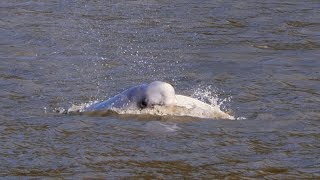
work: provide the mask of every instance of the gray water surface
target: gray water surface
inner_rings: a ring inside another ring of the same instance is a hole
[[[176,178],[188,177],[199,178],[252,178],[289,179],[320,178],[320,8],[320,2],[315,0],[292,1],[184,1],[143,0],[129,1],[32,1],[17,1],[1,0],[0,5],[0,87],[0,177],[37,177],[102,178],[115,177]],[[174,85],[178,94],[191,95],[196,91],[208,88],[222,101],[230,98],[221,107],[238,117],[246,118],[238,121],[204,119],[185,117],[121,116],[114,114],[103,116],[73,115],[60,115],[53,112],[55,108],[63,107],[109,97],[129,87],[154,80],[166,81]]]

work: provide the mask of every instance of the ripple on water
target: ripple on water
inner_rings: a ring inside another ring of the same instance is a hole
[[[320,44],[318,42],[310,41],[306,41],[298,43],[294,43],[288,42],[289,43],[279,42],[271,42],[267,43],[255,44],[252,46],[260,49],[264,49],[281,50],[311,50],[318,49],[320,48]]]
[[[150,121],[152,122],[148,122],[145,126],[146,130],[152,133],[160,133],[158,134],[165,133],[175,132],[177,131],[181,128],[179,127],[178,127],[176,123],[162,123],[158,121]]]

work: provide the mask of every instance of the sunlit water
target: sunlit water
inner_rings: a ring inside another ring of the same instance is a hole
[[[178,178],[186,177],[201,178],[291,178],[320,178],[320,21],[320,2],[311,0],[294,1],[138,1],[17,1],[1,0],[0,5],[1,42],[0,47],[0,177],[30,177],[104,178],[113,177]],[[175,86],[177,93],[195,97],[217,105],[223,110],[241,119],[236,121],[187,117],[140,115],[120,115],[110,112],[103,115],[63,115],[55,113],[53,109],[104,99],[135,85],[155,80],[167,81]]]

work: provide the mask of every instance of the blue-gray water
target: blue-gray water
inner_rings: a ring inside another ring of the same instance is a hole
[[[2,0],[0,4],[0,49],[0,177],[65,177],[69,178],[86,177],[105,178],[114,177],[177,178],[187,177],[200,178],[252,178],[289,179],[320,178],[320,9],[320,4],[318,0],[286,1],[169,1],[164,0],[108,1],[24,1]],[[189,118],[143,116],[120,116],[113,114],[104,117],[81,115],[60,115],[52,112],[56,108],[98,99],[103,99],[134,85],[154,80],[167,81],[174,85],[178,93],[188,95],[196,91],[210,87],[221,100],[229,98],[222,106],[235,115],[246,119],[235,121]]]

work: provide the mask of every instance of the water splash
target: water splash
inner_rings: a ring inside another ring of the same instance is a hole
[[[210,85],[211,86],[201,87],[200,86],[196,89],[195,89],[191,96],[192,97],[204,102],[205,102],[213,106],[214,107],[219,107],[219,109],[226,111],[231,111],[231,110],[227,108],[232,99],[232,96],[231,96],[224,98],[219,97],[219,95],[221,91],[216,88],[215,88]],[[222,92],[223,94],[223,91]]]
[[[72,105],[67,111],[67,113],[78,112],[84,112],[86,108],[94,104],[100,102],[97,100],[95,101],[90,101],[86,103],[82,103],[78,105],[74,104],[72,104]]]
[[[211,86],[211,85],[204,87],[200,86],[194,90],[194,91],[191,96],[191,97],[195,98],[199,100],[207,103],[214,107],[215,107],[224,112],[231,115],[234,119],[235,120],[243,120],[247,118],[243,117],[235,117],[233,110],[230,107],[230,105],[232,101],[232,96],[228,96],[224,98],[222,98],[218,95],[225,92],[223,91]]]

